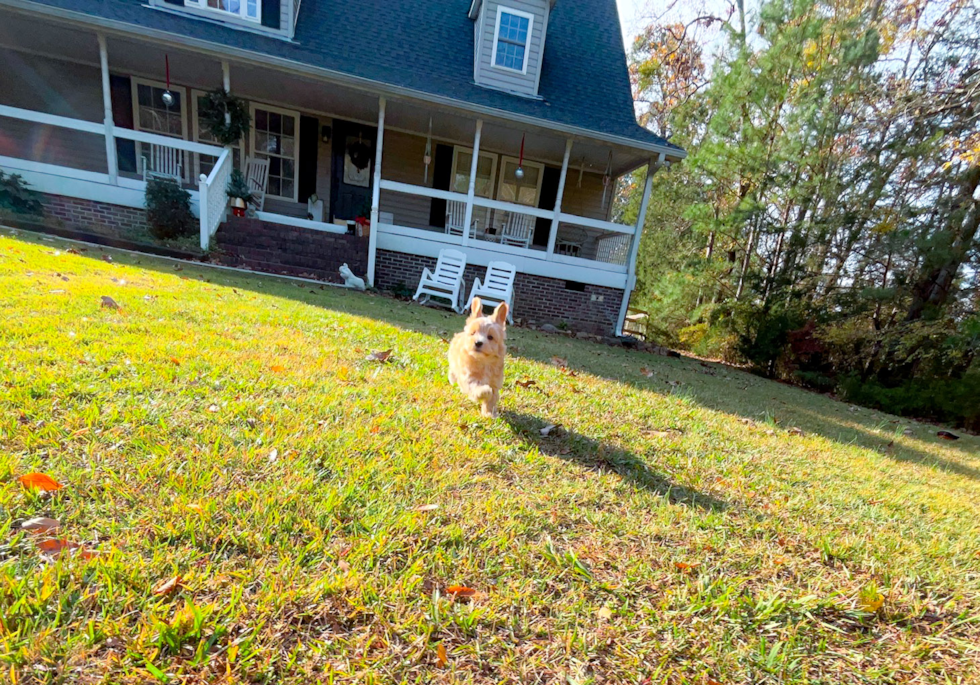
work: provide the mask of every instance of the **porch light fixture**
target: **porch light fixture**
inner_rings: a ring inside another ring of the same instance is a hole
[[[522,139],[520,151],[519,162],[517,169],[515,171],[515,178],[519,181],[523,180],[525,173],[522,166],[523,161],[524,151],[525,138],[526,134],[522,134]]]
[[[174,105],[175,99],[173,95],[170,91],[170,79],[169,60],[169,56],[165,54],[166,89],[161,97],[163,103],[168,109]]]

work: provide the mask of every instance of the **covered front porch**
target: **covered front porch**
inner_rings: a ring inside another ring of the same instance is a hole
[[[0,168],[21,174],[40,192],[141,208],[145,186],[141,166],[151,145],[178,150],[182,181],[192,192],[194,208],[201,218],[201,246],[206,250],[228,213],[224,190],[232,169],[252,159],[268,160],[265,201],[256,218],[268,225],[341,235],[349,233],[351,219],[370,218],[365,268],[368,282],[385,281],[383,253],[433,259],[444,246],[462,248],[474,268],[496,260],[511,262],[524,275],[557,280],[575,290],[585,284],[617,291],[617,332],[620,328],[633,284],[633,264],[653,174],[645,173],[644,199],[636,222],[624,223],[617,214],[617,201],[626,186],[644,178],[641,167],[653,170],[670,160],[619,141],[600,141],[533,121],[517,122],[491,112],[483,113],[327,82],[302,74],[115,33],[106,33],[20,14],[3,12],[0,49],[8,69],[8,87],[0,97]],[[219,87],[247,101],[253,125],[246,139],[226,149],[216,146],[199,114],[200,97]],[[161,98],[167,90],[175,97],[169,106]]]

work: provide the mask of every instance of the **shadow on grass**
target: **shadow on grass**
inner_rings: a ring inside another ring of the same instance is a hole
[[[504,410],[500,414],[514,433],[526,446],[537,448],[541,453],[590,469],[614,473],[627,483],[667,498],[670,502],[713,511],[722,511],[728,508],[728,504],[717,498],[674,483],[650,469],[640,457],[618,447],[601,443],[584,435],[566,430],[560,427],[554,429],[546,436],[541,435],[541,430],[548,426],[548,422],[531,415]]]
[[[897,428],[909,421],[863,408],[859,413],[848,412],[846,404],[821,395],[765,379],[718,364],[708,364],[685,358],[676,359],[606,347],[598,344],[522,329],[514,329],[508,341],[520,350],[512,355],[531,361],[548,364],[556,354],[567,358],[569,368],[639,389],[652,395],[680,393],[704,408],[757,421],[773,416],[783,428],[796,427],[844,445],[854,445],[875,450],[896,461],[920,464],[980,481],[980,469],[904,444],[889,444],[891,437],[878,431],[883,424]],[[423,307],[369,293],[364,294],[334,287],[318,288],[312,284],[286,281],[273,274],[238,272],[212,269],[205,263],[198,268],[187,265],[180,270],[181,277],[290,299],[325,309],[375,319],[408,330],[444,338],[462,326],[463,318],[446,310]],[[118,254],[117,262],[174,276],[174,264],[150,256]],[[967,435],[958,443],[943,443],[941,447],[970,461],[978,459],[977,437]],[[618,473],[635,471],[636,479],[645,478],[634,466],[643,462],[626,453],[607,459],[606,469],[619,459]],[[919,423],[916,438],[936,440],[934,427]],[[57,239],[18,231],[19,239],[40,243]],[[96,246],[80,252],[82,256],[100,260],[104,249]],[[524,427],[521,434],[533,441],[538,432]],[[640,367],[648,367],[653,377],[641,375]],[[650,473],[651,484],[659,477]],[[541,450],[550,454],[546,442]],[[603,445],[593,442],[597,452]],[[556,454],[568,460],[571,455]]]

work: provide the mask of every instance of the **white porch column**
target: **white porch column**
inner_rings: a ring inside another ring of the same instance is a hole
[[[110,182],[116,185],[118,178],[118,171],[111,98],[110,82],[108,62],[107,43],[105,35],[100,33],[96,35],[99,47],[104,113],[105,139],[107,159],[107,168]]]
[[[653,177],[657,170],[664,164],[665,156],[662,152],[656,160],[650,158],[647,168],[647,174],[638,214],[627,264],[628,269],[626,286],[614,334],[623,335],[623,328],[631,295],[636,283],[635,271],[639,245],[651,194]]]
[[[380,190],[383,146],[386,99],[382,95],[379,99],[379,108],[375,163],[372,194],[372,204],[371,208],[368,257],[367,276],[368,284],[373,287],[375,278],[377,239],[379,216]]]
[[[475,186],[478,164],[483,122],[481,119],[477,119],[476,126],[468,187],[463,228],[462,245],[466,245],[469,240],[470,227],[472,223],[473,207],[473,201],[475,194]]]
[[[550,228],[546,257],[547,261],[553,258],[556,242],[559,223],[559,216],[561,209],[568,168],[573,141],[570,137],[566,142],[556,199],[554,209],[554,216]]]

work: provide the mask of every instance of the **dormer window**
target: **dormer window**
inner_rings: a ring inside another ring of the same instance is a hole
[[[260,0],[185,0],[185,5],[189,6],[198,7],[219,13],[223,15],[231,15],[250,21],[259,22],[261,14],[260,9]]]
[[[529,42],[532,32],[534,17],[530,14],[504,6],[498,6],[497,20],[494,38],[492,61],[494,66],[519,72],[523,74],[527,73],[527,65],[529,49]]]

